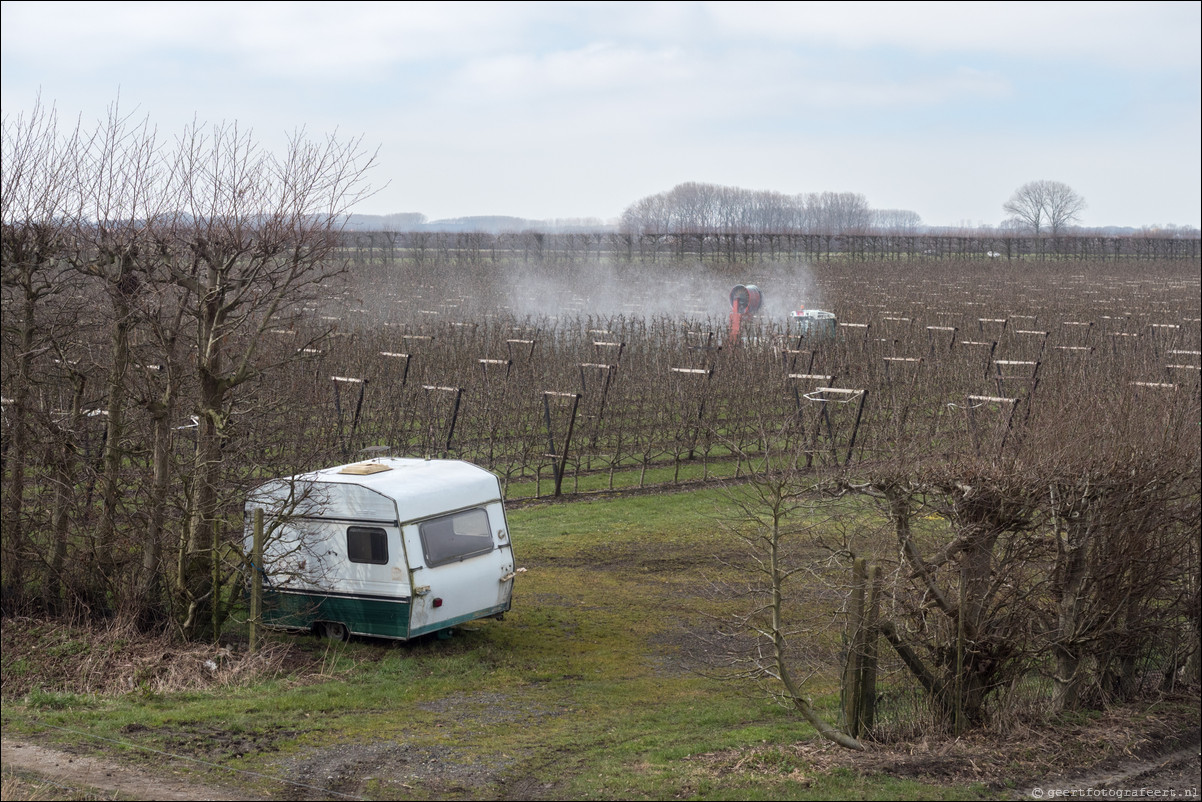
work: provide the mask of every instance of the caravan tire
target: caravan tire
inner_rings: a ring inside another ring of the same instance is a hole
[[[345,625],[337,622],[323,622],[317,625],[317,634],[326,639],[344,642],[348,640],[349,634]]]

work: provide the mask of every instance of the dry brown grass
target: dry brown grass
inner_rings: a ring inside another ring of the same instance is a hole
[[[35,690],[82,695],[108,695],[137,692],[158,694],[205,688],[242,686],[287,673],[302,675],[321,671],[321,664],[289,642],[266,643],[252,655],[237,644],[221,645],[198,643],[184,643],[164,635],[147,635],[126,627],[100,625],[84,627],[30,618],[6,618],[2,630],[4,698],[16,698]]]
[[[1192,701],[1183,697],[1178,704],[1153,713],[1145,703],[1116,706],[1099,717],[1075,723],[1061,723],[1023,728],[1015,727],[1006,732],[984,731],[953,739],[921,739],[899,744],[875,744],[865,753],[854,753],[820,741],[806,741],[787,746],[755,746],[693,756],[687,759],[698,764],[704,773],[715,778],[743,772],[777,773],[783,769],[814,777],[842,767],[863,774],[882,774],[944,784],[979,783],[992,787],[1076,780],[1113,770],[1117,766],[1135,761],[1148,760],[1197,743],[1199,716]]]

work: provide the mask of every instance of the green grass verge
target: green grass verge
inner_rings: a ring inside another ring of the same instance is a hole
[[[681,656],[694,628],[730,614],[733,601],[707,593],[709,579],[739,579],[737,571],[716,558],[737,556],[742,545],[723,530],[733,506],[721,490],[540,505],[508,513],[518,563],[529,568],[517,581],[512,611],[503,619],[461,626],[449,640],[429,638],[406,644],[356,640],[334,645],[299,636],[271,636],[310,650],[322,669],[303,676],[288,674],[242,687],[160,694],[137,690],[117,697],[36,691],[4,702],[5,733],[37,734],[85,747],[125,750],[130,760],[195,774],[199,780],[243,783],[250,792],[291,797],[303,792],[280,779],[373,798],[778,799],[978,798],[981,788],[937,786],[810,765],[794,746],[817,740],[812,729],[753,687],[725,682],[691,671]],[[819,707],[832,717],[838,701],[832,671],[812,681]],[[230,774],[208,763],[250,771],[275,779]],[[187,756],[207,763],[174,762],[161,753]]]

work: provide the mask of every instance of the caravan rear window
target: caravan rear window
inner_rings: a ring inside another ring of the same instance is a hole
[[[385,530],[381,528],[357,526],[350,526],[347,530],[347,552],[349,560],[354,563],[383,564],[388,564],[387,539]]]
[[[487,513],[482,509],[473,509],[425,521],[418,525],[427,565],[432,567],[489,552],[493,549],[493,541]]]

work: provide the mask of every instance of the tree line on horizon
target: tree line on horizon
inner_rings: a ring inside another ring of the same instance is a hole
[[[1001,207],[1007,216],[998,226],[954,227],[926,225],[917,212],[903,209],[874,209],[862,193],[826,191],[794,194],[688,181],[666,191],[643,197],[627,207],[616,222],[607,223],[597,218],[559,218],[540,221],[505,215],[473,216],[430,220],[422,213],[397,213],[385,215],[354,215],[347,221],[350,231],[501,234],[527,232],[558,234],[614,232],[629,236],[655,236],[686,233],[749,234],[813,234],[836,236],[945,234],[987,236],[1002,234],[1014,236],[1125,235],[1165,238],[1197,238],[1201,233],[1193,226],[1109,226],[1085,228],[1077,225],[1088,203],[1072,187],[1060,181],[1036,180],[1021,185]]]
[[[864,194],[849,192],[817,192],[792,195],[768,190],[750,190],[707,183],[687,182],[678,185],[671,190],[642,198],[624,210],[619,226],[621,232],[634,234],[682,232],[797,233],[824,233],[840,235],[882,231],[906,234],[917,234],[922,228],[922,218],[914,211],[893,209],[873,209]]]

